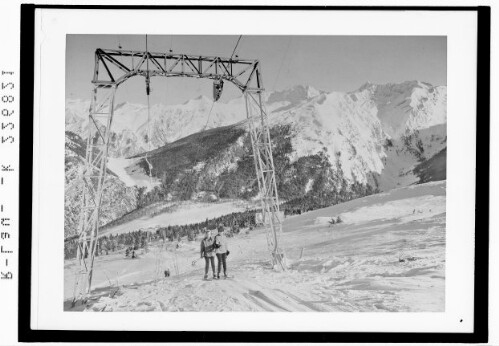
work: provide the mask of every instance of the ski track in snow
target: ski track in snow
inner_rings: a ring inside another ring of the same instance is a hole
[[[94,297],[80,310],[93,311],[352,311],[388,312],[413,311],[445,311],[445,181],[402,188],[356,200],[297,216],[289,217],[284,221],[282,243],[290,263],[290,269],[285,272],[275,272],[269,265],[264,229],[258,229],[248,234],[243,233],[229,239],[228,269],[233,278],[225,280],[202,281],[204,260],[199,260],[194,267],[191,262],[199,257],[199,242],[184,243],[180,249],[174,251],[176,243],[167,243],[168,251],[151,246],[148,253],[140,255],[138,260],[123,259],[123,254],[97,257],[94,278]],[[75,262],[65,261],[65,297],[69,300],[73,287]],[[344,222],[331,227],[323,221],[340,215]],[[170,268],[172,276],[163,279],[162,270]],[[176,260],[180,275],[175,272],[173,264]]]

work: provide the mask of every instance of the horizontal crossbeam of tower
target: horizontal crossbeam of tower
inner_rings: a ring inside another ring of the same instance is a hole
[[[263,91],[259,69],[259,60],[236,59],[212,56],[204,56],[183,54],[161,53],[142,51],[132,51],[101,49],[97,49],[95,53],[95,66],[92,84],[102,86],[116,86],[121,84],[131,77],[137,75],[155,77],[159,76],[168,77],[186,77],[216,79],[221,79],[231,82],[243,92],[248,91]],[[147,66],[149,60],[149,69]]]

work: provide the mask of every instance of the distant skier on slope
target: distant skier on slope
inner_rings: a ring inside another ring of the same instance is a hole
[[[212,236],[211,230],[205,230],[206,234],[204,238],[201,242],[200,254],[201,258],[205,257],[205,272],[204,279],[206,280],[208,277],[208,272],[210,264],[211,263],[212,270],[214,279],[216,277],[215,272],[214,249],[214,239]]]
[[[215,236],[214,245],[216,253],[218,265],[216,278],[220,280],[220,275],[222,264],[223,266],[224,278],[227,278],[227,268],[226,259],[229,254],[228,245],[227,239],[224,234],[224,228],[221,223],[218,228],[218,234]]]

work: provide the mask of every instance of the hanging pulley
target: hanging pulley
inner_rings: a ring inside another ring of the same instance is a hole
[[[213,98],[214,102],[218,101],[221,96],[223,89],[223,81],[220,77],[220,79],[215,79],[213,82]]]

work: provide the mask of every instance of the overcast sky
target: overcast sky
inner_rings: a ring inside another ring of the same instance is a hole
[[[389,36],[243,36],[236,51],[240,58],[259,59],[262,63],[264,87],[269,91],[285,89],[297,85],[310,85],[323,91],[354,91],[367,81],[378,83],[400,82],[408,80],[418,80],[428,82],[434,85],[446,85],[447,48],[446,37]],[[145,35],[67,35],[66,75],[66,98],[89,99],[94,65],[94,53],[96,48],[118,49],[118,45],[127,50],[145,50]],[[148,35],[148,46],[150,51],[167,53],[170,48],[175,53],[203,55],[213,55],[230,57],[239,36],[154,36]],[[212,81],[187,78],[157,78],[151,79],[151,103],[179,104],[202,94],[212,98]],[[143,77],[134,77],[120,86],[117,95],[117,102],[146,103],[145,84]],[[240,95],[240,91],[227,82],[224,87],[222,102]]]

